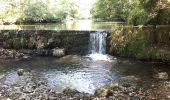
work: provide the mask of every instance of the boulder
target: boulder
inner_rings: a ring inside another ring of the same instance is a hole
[[[58,57],[64,56],[65,54],[65,49],[58,48],[54,48],[53,50],[53,54],[51,55]]]
[[[168,72],[160,72],[156,74],[153,76],[153,77],[157,79],[165,80],[169,79],[169,77],[167,73]]]
[[[101,97],[107,97],[108,93],[109,90],[105,88],[102,87],[102,88],[97,89],[94,94],[96,95],[94,96]]]
[[[20,77],[21,76],[24,74],[24,70],[22,69],[18,69],[17,73]]]

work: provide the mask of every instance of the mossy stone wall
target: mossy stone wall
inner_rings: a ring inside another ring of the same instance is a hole
[[[64,48],[65,49],[67,54],[84,54],[88,51],[89,37],[90,36],[89,34],[94,31],[69,31],[63,30],[59,31],[43,30],[1,30],[0,33],[0,47],[8,49],[46,49],[60,48]]]

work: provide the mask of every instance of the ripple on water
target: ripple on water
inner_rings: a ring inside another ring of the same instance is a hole
[[[26,60],[18,61],[12,64],[12,68],[8,70],[5,74],[5,79],[0,81],[1,82],[5,84],[11,85],[16,84],[26,84],[23,82],[33,82],[39,80],[41,81],[43,79],[49,88],[51,88],[55,89],[59,92],[60,92],[67,87],[71,88],[76,89],[81,92],[92,93],[98,88],[107,84],[111,83],[113,79],[115,79],[114,73],[112,73],[110,69],[105,63],[106,62],[100,62],[88,60],[90,58],[86,58],[82,57],[81,59],[82,60],[77,62],[74,58],[77,59],[78,58],[74,56],[68,58],[73,60],[70,61],[72,62],[66,62],[65,59],[52,58],[48,57],[40,57],[30,58]],[[24,76],[18,76],[17,73],[17,69],[21,67],[29,74],[25,74]]]

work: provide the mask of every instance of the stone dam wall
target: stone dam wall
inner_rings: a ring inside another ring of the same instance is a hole
[[[68,54],[86,54],[88,50],[89,38],[91,32],[95,32],[93,31],[64,31],[66,30],[60,31],[41,30],[1,30],[0,33],[0,46],[1,48],[10,49],[17,49],[15,50],[24,49],[39,50],[43,49],[48,50],[46,49],[62,48],[66,50],[64,51]]]
[[[95,32],[97,31],[87,31],[67,30],[58,30],[60,31],[54,30],[0,30],[0,48],[10,49],[23,50],[21,49],[32,50],[50,50],[56,48],[61,48],[65,49],[66,54],[77,54],[84,55],[88,53],[88,47],[89,43],[90,35],[91,32]],[[167,59],[170,61],[170,27],[168,26],[163,26],[151,27],[147,26],[142,28],[142,36],[145,37],[150,44],[149,45],[152,49],[160,51],[165,57]],[[113,32],[109,31],[106,31],[108,32],[107,39],[107,53],[110,53],[111,55],[115,55],[111,52],[109,52],[110,47],[111,49],[110,39],[111,41],[110,34]],[[133,28],[136,29],[136,27]]]

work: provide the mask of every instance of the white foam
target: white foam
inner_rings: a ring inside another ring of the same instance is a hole
[[[90,58],[91,58],[91,59],[96,61],[97,60],[107,61],[112,62],[113,60],[114,59],[110,56],[98,53],[93,53],[95,54],[90,54],[86,56]]]

